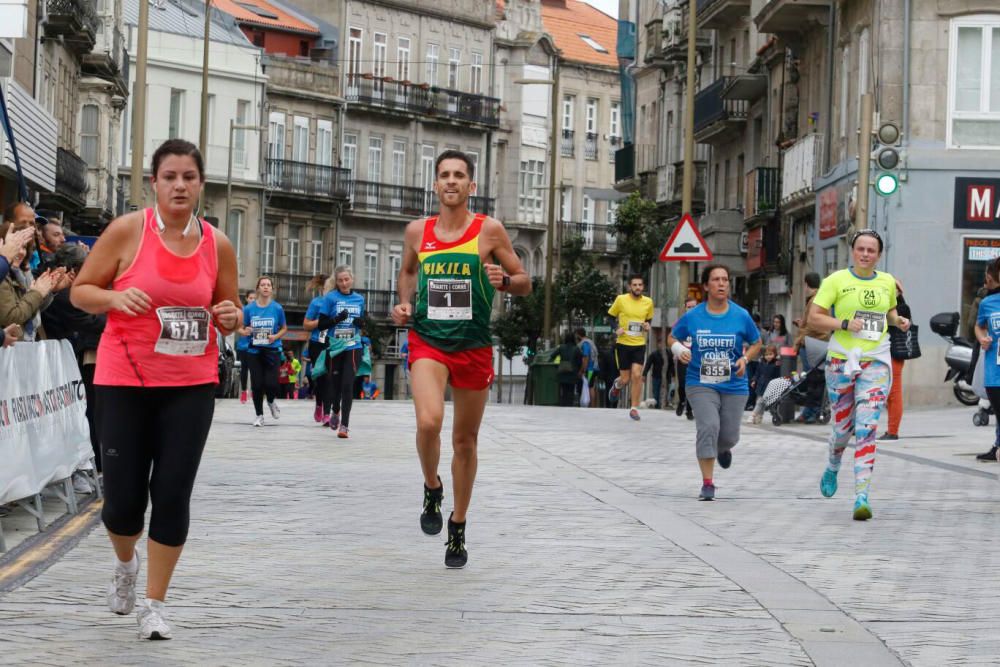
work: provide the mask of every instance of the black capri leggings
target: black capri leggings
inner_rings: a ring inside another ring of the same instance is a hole
[[[190,499],[203,451],[213,418],[215,384],[185,387],[142,388],[136,387],[96,386],[96,394],[101,407],[98,412],[105,489],[102,520],[110,533],[131,537],[142,532],[147,503],[153,501],[148,533],[150,539],[167,546],[182,546],[186,541],[190,519]]]
[[[324,376],[316,379],[309,377],[310,384],[312,388],[317,406],[324,406],[329,403],[326,398],[328,391],[328,382]],[[316,341],[309,341],[309,357],[314,365],[319,356],[326,346]]]
[[[277,350],[269,349],[262,349],[255,353],[247,353],[247,359],[250,373],[253,402],[256,416],[263,415],[263,402],[265,395],[269,403],[273,402],[277,396],[279,387],[278,376],[280,357]]]
[[[246,391],[247,387],[247,382],[249,370],[247,359],[250,355],[245,350],[241,350],[236,354],[241,363],[240,372],[240,385],[241,391]]]
[[[324,413],[340,413],[340,423],[346,427],[349,426],[350,414],[353,401],[354,382],[361,355],[361,349],[342,352],[328,361],[327,367],[328,369],[327,376],[329,384],[329,403],[324,405]]]

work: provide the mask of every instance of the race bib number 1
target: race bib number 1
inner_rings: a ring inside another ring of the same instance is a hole
[[[210,313],[204,308],[170,307],[161,307],[156,310],[161,326],[161,331],[154,348],[155,353],[176,356],[195,356],[204,354],[207,347],[210,325]]]
[[[881,312],[863,311],[855,311],[854,317],[862,321],[862,328],[859,332],[854,333],[854,337],[872,341],[878,341],[882,336],[886,329],[886,314]]]
[[[700,381],[704,384],[718,384],[730,381],[731,377],[731,368],[728,356],[714,358],[702,358],[700,370]]]
[[[472,295],[471,279],[439,280],[429,279],[428,284],[428,319],[435,320],[472,320],[473,316],[471,303]]]

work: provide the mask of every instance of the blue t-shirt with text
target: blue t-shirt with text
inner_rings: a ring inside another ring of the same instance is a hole
[[[257,301],[244,307],[244,326],[249,326],[252,330],[250,337],[250,345],[247,351],[255,355],[261,349],[273,349],[280,350],[282,346],[280,340],[268,343],[266,336],[275,334],[286,325],[285,313],[281,305],[273,301],[266,306],[261,306]]]
[[[700,304],[683,315],[672,330],[672,335],[679,341],[691,337],[691,360],[687,367],[686,386],[704,386],[726,394],[749,394],[749,385],[746,373],[741,377],[736,375],[736,361],[743,355],[744,345],[756,343],[761,336],[749,312],[729,300],[727,312],[720,314],[709,313],[706,303]]]
[[[344,339],[355,339],[343,349],[347,350],[361,349],[362,345],[360,341],[356,339],[356,335],[360,333],[355,323],[356,319],[364,316],[365,301],[362,295],[353,291],[348,294],[344,294],[338,290],[334,290],[323,296],[324,300],[321,309],[321,314],[331,317],[335,317],[346,310],[348,314],[347,318],[327,331],[328,336]]]
[[[986,296],[980,303],[977,318],[977,324],[985,329],[993,340],[988,349],[981,353],[983,357],[984,377],[984,386],[991,387],[1000,386],[1000,294]]]
[[[304,317],[307,320],[317,320],[321,313],[322,305],[324,301],[324,296],[318,296],[311,300]],[[322,333],[318,327],[312,331],[309,340],[311,342],[320,342],[320,338]]]

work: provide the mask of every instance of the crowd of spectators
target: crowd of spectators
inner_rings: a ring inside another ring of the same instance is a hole
[[[68,340],[73,347],[87,394],[87,414],[97,467],[100,471],[100,455],[95,426],[93,383],[97,346],[105,324],[105,317],[88,314],[72,305],[69,298],[69,288],[88,255],[89,247],[82,242],[67,242],[60,214],[34,210],[28,203],[18,202],[6,208],[0,228],[0,348],[44,340]],[[73,483],[77,491],[89,492],[90,488],[85,479],[76,476]]]

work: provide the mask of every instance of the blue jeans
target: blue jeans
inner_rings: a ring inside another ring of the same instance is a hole
[[[655,401],[655,408],[661,408],[660,398],[660,394],[662,386],[662,379],[659,375],[653,376],[652,385],[652,397]]]

